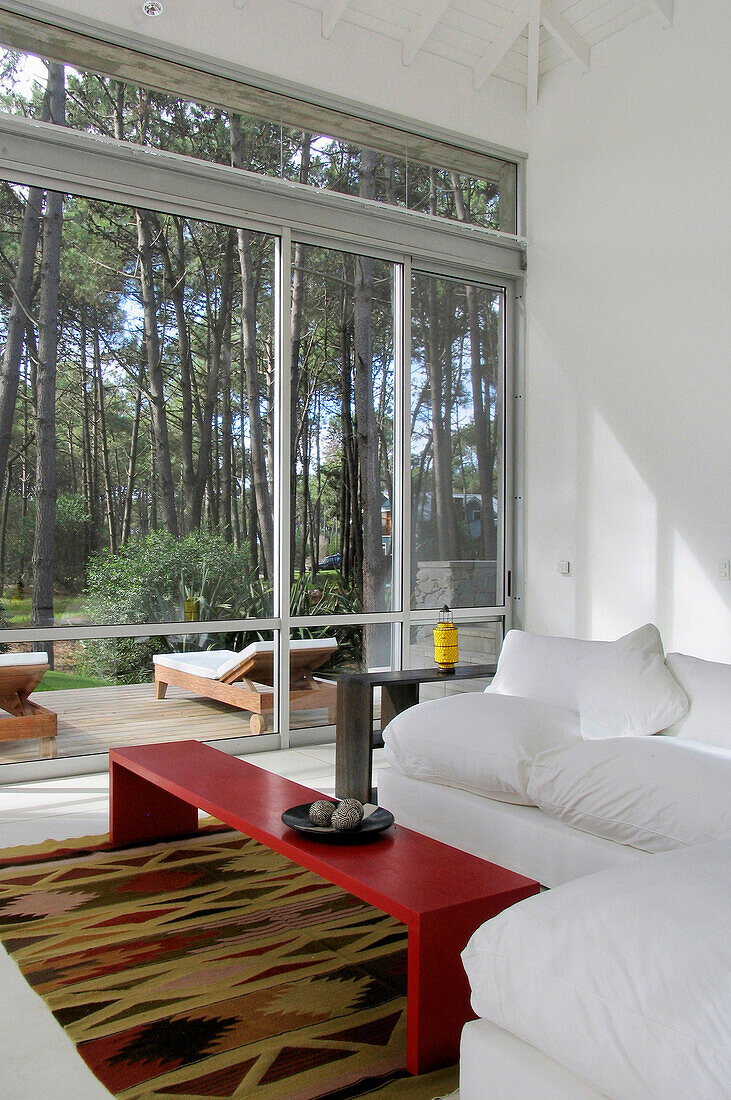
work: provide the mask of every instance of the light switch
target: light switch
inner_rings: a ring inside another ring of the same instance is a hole
[[[558,573],[567,577],[570,573],[570,562],[567,560],[560,560],[558,563]]]
[[[728,559],[718,561],[717,566],[717,581],[729,581],[730,577],[730,563]]]

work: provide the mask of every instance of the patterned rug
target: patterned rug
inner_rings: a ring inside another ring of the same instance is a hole
[[[0,938],[23,974],[73,1040],[82,1058],[110,1092],[123,1099],[216,1097],[243,1100],[344,1100],[354,1096],[427,1097],[456,1086],[456,1072],[409,1080],[405,1074],[405,991],[406,929],[402,924],[242,835],[213,826],[192,839],[115,851],[97,838],[0,853]]]

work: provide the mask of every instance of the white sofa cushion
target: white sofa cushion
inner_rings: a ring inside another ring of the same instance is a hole
[[[660,634],[654,625],[648,624],[612,643],[544,636],[513,630],[506,634],[495,677],[486,691],[544,701],[580,712],[582,736],[592,738],[655,734],[681,718],[688,710],[688,698],[665,666]]]
[[[718,747],[662,737],[658,738],[617,738],[587,741],[539,754],[535,759],[527,789],[529,798],[544,812],[579,830],[654,853],[731,836],[731,751]]]
[[[634,866],[614,868],[581,878],[516,904],[479,927],[461,956],[472,988],[473,1011],[533,1045],[615,1100],[683,1099],[726,1100],[731,1072],[727,1025],[731,956],[728,901],[731,886],[730,843],[715,843],[653,857]]]
[[[578,713],[527,699],[478,693],[463,693],[419,704],[397,715],[384,730],[385,755],[389,762],[407,776],[455,787],[503,801],[529,805],[527,786],[533,758],[544,749],[577,742],[580,737]]]
[[[666,659],[666,664],[689,698],[690,708],[687,714],[663,732],[667,734],[680,737],[686,740],[698,740],[731,748],[731,665],[707,661],[679,653],[669,653]]]

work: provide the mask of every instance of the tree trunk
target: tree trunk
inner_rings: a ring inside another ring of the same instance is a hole
[[[372,336],[372,308],[375,259],[358,255],[355,259],[354,301],[354,400],[357,424],[356,428],[363,530],[363,608],[370,612],[383,610],[384,598],[385,562],[382,550],[382,529],[381,510],[382,498],[379,462],[379,437],[374,405]],[[375,199],[377,157],[375,152],[363,149],[360,172],[360,194],[362,198]]]
[[[293,579],[295,561],[296,531],[294,520],[296,514],[297,502],[296,465],[295,458],[297,446],[297,427],[299,416],[299,383],[302,319],[305,301],[306,284],[304,269],[306,247],[300,242],[295,242],[293,252],[293,258],[291,312],[291,368],[290,447],[292,458],[290,481],[290,515],[292,519],[290,526],[290,580]],[[303,139],[299,178],[299,182],[307,184],[310,165],[311,137],[309,133],[303,132]]]
[[[213,418],[219,391],[219,382],[222,358],[224,354],[230,355],[230,350],[224,351],[227,335],[230,339],[230,316],[232,305],[233,259],[234,239],[232,230],[227,235],[224,264],[221,282],[221,297],[218,316],[213,327],[213,344],[204,398],[198,461],[190,522],[193,529],[200,527],[204,493],[211,470],[211,460],[213,441]],[[211,502],[215,510],[219,504],[217,495]]]
[[[229,307],[225,319],[225,332],[221,357],[221,448],[223,531],[226,541],[233,542],[234,534],[233,507],[233,481],[234,473],[232,461],[232,452],[233,446],[232,427],[231,386],[232,375],[231,366],[232,362],[231,349],[231,311]]]
[[[25,329],[31,317],[33,278],[43,200],[43,189],[32,186],[29,190],[23,217],[18,258],[7,325],[6,338],[0,381],[0,492],[5,481],[13,422],[17,398]],[[41,119],[47,123],[51,114],[50,90],[50,74],[49,82],[44,100]]]
[[[175,485],[172,471],[169,436],[157,319],[157,312],[149,216],[144,210],[135,210],[137,230],[139,265],[145,333],[145,340],[155,455],[157,470],[157,480],[164,523],[170,533],[177,539],[179,530],[175,498]]]
[[[193,366],[187,320],[185,312],[186,262],[184,226],[186,220],[176,216],[172,216],[176,232],[176,247],[175,266],[173,263],[169,247],[161,227],[156,234],[157,247],[163,260],[168,294],[172,301],[175,314],[180,365],[182,474],[183,488],[181,507],[181,530],[193,530],[201,524],[191,517],[195,508],[195,470],[193,452],[193,413],[192,384]]]
[[[154,433],[151,426],[149,439],[150,455],[150,525],[153,530],[158,530],[158,517],[157,472],[156,455],[154,437]]]
[[[106,418],[105,397],[102,373],[101,357],[99,337],[98,320],[95,317],[93,350],[94,358],[94,370],[99,416],[107,518],[107,527],[110,551],[116,554],[117,547],[116,524],[113,489],[110,462]]]
[[[446,361],[452,352],[444,334],[435,278],[427,277],[427,301],[424,348],[426,370],[430,385],[430,392],[434,473],[434,499],[432,503],[432,518],[436,520],[438,552],[440,559],[447,560],[454,558],[456,551],[456,523],[452,494],[451,459],[449,426],[451,411],[449,404],[442,360],[442,352]]]
[[[470,364],[476,451],[481,500],[482,553],[485,559],[494,559],[496,552],[496,532],[493,508],[493,476],[495,456],[495,445],[491,435],[489,416],[490,400],[489,390],[490,380],[487,376],[486,364],[483,368],[482,339],[477,291],[473,285],[467,284],[466,289],[470,338]],[[464,222],[470,222],[457,174],[451,173],[457,218]]]
[[[40,297],[36,427],[36,481],[35,486],[36,508],[33,556],[33,585],[31,623],[32,627],[50,627],[54,620],[55,518],[57,490],[56,465],[56,378],[58,343],[58,306],[64,196],[57,192],[47,192],[44,218]],[[65,124],[64,66],[50,61],[48,68],[48,100],[52,121],[59,125]],[[43,643],[39,646],[48,653],[49,661],[53,665],[53,643]]]
[[[82,445],[84,457],[83,470],[84,493],[91,520],[86,549],[85,560],[89,555],[95,542],[97,526],[97,503],[95,495],[95,479],[93,465],[89,396],[87,385],[87,334],[85,309],[82,303],[80,325],[80,381],[82,416]],[[92,401],[92,411],[96,406]]]
[[[43,193],[42,189],[30,187],[25,208],[21,233],[19,254],[8,321],[0,384],[0,489],[5,481],[13,422],[18,392],[24,336],[27,320],[30,315],[33,274],[38,240]]]
[[[9,505],[13,475],[13,466],[11,462],[8,465],[3,497],[2,510],[2,515],[0,521],[0,597],[4,592],[5,584],[6,550],[7,524],[8,520]]]
[[[241,274],[242,298],[242,312],[241,319],[243,350],[250,429],[252,477],[262,552],[267,577],[272,578],[274,574],[274,530],[272,504],[267,476],[265,446],[262,426],[261,403],[256,342],[256,289],[249,231],[241,229],[236,231]],[[239,115],[231,115],[231,141],[232,161],[233,167],[241,167],[241,132]]]
[[[142,390],[144,382],[144,365],[143,361],[140,365],[130,447],[126,485],[125,503],[121,533],[121,541],[123,545],[129,540],[131,532],[131,521],[135,483],[142,401]]]
[[[347,507],[344,517],[344,534],[343,539],[345,550],[341,557],[341,568],[345,576],[356,576],[362,592],[363,555],[362,526],[359,504],[358,479],[358,458],[351,412],[352,392],[352,372],[350,360],[350,348],[347,327],[344,327],[341,345],[342,365],[341,422],[345,471],[344,483],[347,487],[345,503]]]

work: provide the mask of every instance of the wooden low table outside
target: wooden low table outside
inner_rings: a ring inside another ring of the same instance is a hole
[[[458,1061],[461,1027],[473,1016],[469,1003],[469,986],[459,956],[473,931],[485,920],[539,890],[539,883],[397,825],[371,844],[348,846],[317,843],[291,830],[280,820],[284,809],[321,798],[322,794],[195,741],[110,750],[110,840],[118,846],[191,835],[197,831],[199,808],[404,923],[408,929],[407,1068],[413,1075]]]
[[[344,672],[337,675],[335,791],[339,798],[353,797],[363,802],[372,802],[373,692],[375,687],[381,686],[381,731],[398,714],[419,702],[419,689],[421,684],[493,677],[496,670],[496,664],[482,665],[456,665],[454,672],[444,673],[435,664],[429,668],[381,672]]]

